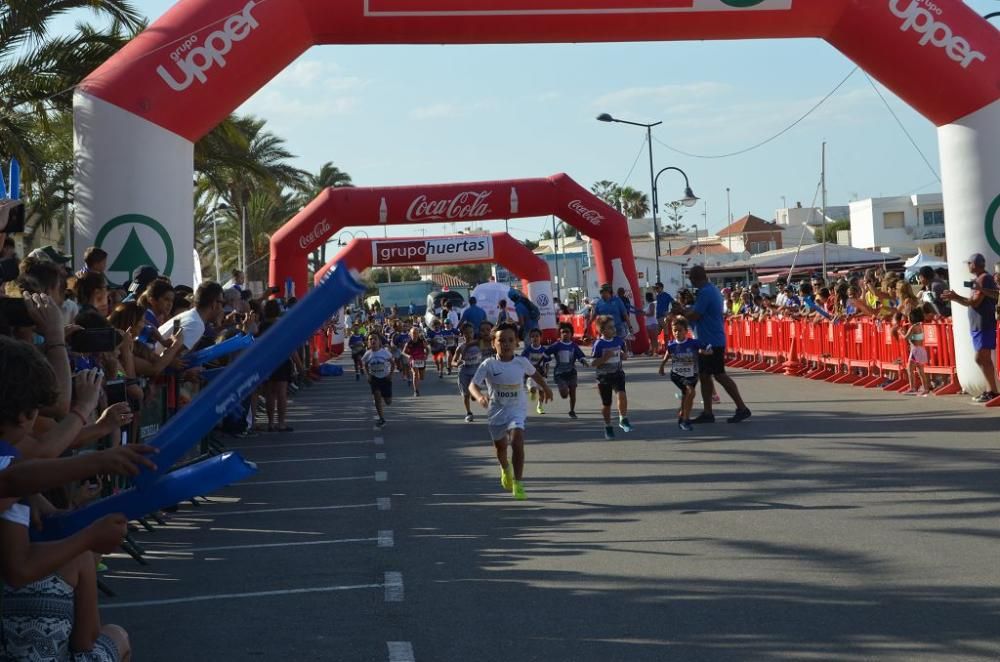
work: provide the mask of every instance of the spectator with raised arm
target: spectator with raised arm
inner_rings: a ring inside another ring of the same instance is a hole
[[[982,254],[975,253],[966,261],[973,280],[965,284],[972,291],[968,297],[962,296],[951,290],[943,291],[942,298],[946,301],[957,303],[967,308],[971,336],[976,362],[983,373],[988,389],[973,400],[978,403],[986,403],[1000,396],[997,381],[997,373],[992,354],[996,349],[998,285],[995,279],[985,268],[986,260]]]

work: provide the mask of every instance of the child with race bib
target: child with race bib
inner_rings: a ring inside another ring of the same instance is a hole
[[[578,374],[575,366],[577,362],[587,366],[587,361],[582,351],[573,341],[573,327],[571,323],[564,322],[559,325],[560,340],[548,346],[545,350],[550,359],[554,360],[553,373],[554,380],[562,399],[569,398],[570,409],[568,414],[571,419],[578,418],[575,410],[578,381]]]
[[[378,417],[377,425],[381,427],[385,424],[384,411],[383,405],[391,405],[392,399],[392,384],[391,377],[395,369],[395,362],[390,351],[383,347],[382,338],[379,334],[373,332],[368,335],[368,350],[361,359],[362,364],[367,375]]]
[[[366,340],[361,331],[359,323],[355,323],[352,328],[352,333],[348,340],[348,346],[351,352],[353,362],[356,376],[356,381],[360,380],[361,375],[363,371],[362,358],[365,352]]]
[[[632,427],[627,417],[627,398],[625,386],[625,375],[621,365],[627,354],[625,338],[616,334],[615,320],[609,316],[603,316],[598,319],[598,327],[602,335],[594,344],[592,350],[592,364],[596,369],[597,382],[602,404],[602,414],[605,424],[605,439],[610,440],[615,438],[614,428],[611,424],[610,414],[613,395],[617,395],[617,407],[619,415],[619,427],[626,432],[632,431]]]
[[[462,324],[461,329],[463,340],[457,347],[451,361],[450,365],[459,369],[458,380],[460,390],[466,412],[465,421],[471,423],[474,419],[471,409],[471,398],[469,390],[473,378],[483,358],[479,340],[474,338],[474,327],[467,322]]]
[[[530,377],[538,384],[542,392],[540,396],[543,402],[552,400],[552,393],[545,380],[528,359],[514,354],[518,341],[514,327],[510,325],[500,325],[493,332],[493,346],[497,356],[485,359],[479,366],[469,388],[471,396],[484,407],[488,407],[489,430],[500,466],[500,480],[502,488],[511,490],[515,499],[522,500],[526,498],[522,483],[524,464],[524,431],[527,414],[527,400],[524,390],[525,379]],[[513,450],[512,465],[508,461],[507,452],[508,444]],[[481,391],[488,386],[488,396]]]
[[[685,317],[676,317],[672,320],[671,329],[673,338],[668,344],[659,368],[659,374],[664,376],[666,364],[671,363],[671,379],[681,392],[681,404],[678,416],[678,425],[681,430],[688,431],[693,430],[690,419],[691,412],[696,394],[696,387],[698,380],[698,359],[700,348],[698,341],[688,337],[688,323]]]
[[[528,341],[522,353],[523,357],[528,359],[544,379],[547,377],[547,363],[549,360],[546,350],[541,343],[541,331],[538,329],[532,329],[529,333]],[[543,402],[538,398],[539,390],[530,379],[526,383],[529,389],[529,397],[532,402],[537,400],[536,411],[539,414],[544,414]]]
[[[403,347],[402,353],[409,365],[412,379],[414,397],[420,396],[419,386],[425,375],[426,362],[428,357],[429,347],[419,328],[413,327],[410,331],[410,338]]]
[[[445,366],[446,350],[446,336],[441,326],[440,320],[436,319],[432,322],[432,327],[427,336],[429,341],[434,362],[439,375],[439,379],[443,379]]]

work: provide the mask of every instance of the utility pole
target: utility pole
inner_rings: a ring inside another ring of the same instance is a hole
[[[826,175],[826,144],[825,140],[822,144],[821,170],[822,192],[822,225],[823,237],[822,260],[822,280],[825,285],[827,279],[827,226],[827,198]]]
[[[727,198],[727,210],[728,226],[731,226],[733,221],[732,216],[731,205],[730,188],[728,187],[726,188]],[[730,229],[729,234],[729,252],[732,252],[732,233]]]

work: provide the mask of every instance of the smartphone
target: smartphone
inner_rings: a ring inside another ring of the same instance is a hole
[[[120,342],[117,329],[109,327],[94,329],[85,329],[77,331],[69,337],[68,344],[71,351],[82,354],[114,351]]]
[[[178,317],[173,320],[172,335],[177,335],[181,328],[181,321]]]
[[[109,381],[105,383],[105,390],[107,398],[107,405],[111,405],[127,401],[127,385],[125,380],[118,379]]]
[[[20,298],[12,298],[6,297],[0,299],[0,322],[4,322],[11,327],[25,327],[34,326],[35,323],[28,313],[27,305],[24,299]]]

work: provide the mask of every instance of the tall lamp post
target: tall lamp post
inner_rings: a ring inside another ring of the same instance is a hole
[[[219,253],[217,226],[217,218],[219,213],[229,209],[228,204],[221,202],[209,213],[212,219],[213,231],[214,255],[216,282],[221,283],[221,265]]]
[[[689,184],[688,178],[685,172],[677,167],[670,166],[662,169],[655,175],[653,186],[653,203],[655,208],[658,204],[658,199],[657,186],[659,177],[665,172],[672,170],[681,174],[685,180],[684,197],[679,200],[686,207],[692,207],[697,203],[699,199],[693,192]],[[657,258],[656,265],[657,277],[656,282],[663,282],[660,273],[659,257],[660,253],[658,235],[655,240],[656,244],[656,252]]]
[[[661,281],[659,260],[660,256],[660,242],[657,213],[654,168],[653,161],[652,140],[651,129],[656,126],[663,124],[661,120],[654,123],[641,123],[618,119],[607,113],[602,113],[596,119],[602,122],[607,122],[620,123],[643,127],[647,130],[647,140],[649,159],[649,166],[651,189],[651,202],[653,219],[654,241],[654,254],[656,266],[657,278],[657,282]]]

